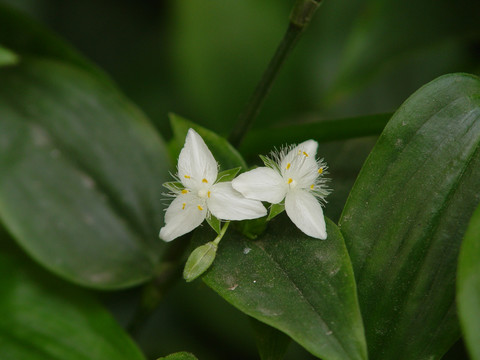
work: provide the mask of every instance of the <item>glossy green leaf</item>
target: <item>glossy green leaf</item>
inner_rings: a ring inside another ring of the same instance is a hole
[[[97,78],[105,80],[108,84],[107,76],[94,65],[77,52],[74,48],[37,23],[6,5],[0,3],[0,44],[10,49],[21,56],[38,56],[61,60],[70,64],[77,66],[94,74]]]
[[[3,252],[0,255],[0,286],[1,290],[0,303],[0,359],[5,360],[17,360],[21,359],[38,360],[139,360],[145,359],[140,351],[107,311],[84,291],[51,276],[23,256],[21,257]]]
[[[279,216],[270,222],[268,230],[257,241],[251,241],[234,231],[228,231],[219,246],[217,256],[212,266],[203,278],[205,282],[229,302],[248,315],[282,331],[287,334],[313,354],[324,359],[366,359],[366,351],[362,323],[357,300],[352,269],[342,236],[336,226],[331,221],[327,221],[328,238],[324,241],[311,238],[302,233],[284,216]],[[203,243],[212,237],[212,232],[196,231],[194,238],[195,243]]]
[[[471,215],[480,200],[480,82],[478,78],[463,74],[454,74],[442,77],[426,85],[410,97],[393,116],[366,162],[351,192],[341,218],[340,225],[352,260],[365,327],[370,359],[439,359],[460,336],[454,299],[456,265],[460,244]]]
[[[165,357],[160,358],[157,360],[199,360],[193,354],[186,352],[178,352],[169,355]]]
[[[178,154],[183,145],[188,131],[192,127],[202,137],[220,166],[220,170],[228,170],[239,167],[247,169],[246,163],[238,152],[226,139],[207,129],[198,125],[175,114],[170,114],[170,120],[176,143],[177,150]]]
[[[460,320],[465,340],[472,360],[480,360],[480,253],[480,207],[478,207],[471,219],[461,247],[458,270],[457,285],[457,300]]]
[[[169,164],[162,140],[142,114],[110,86],[96,80],[88,73],[61,63],[50,61],[23,61],[20,66],[0,68],[0,189],[0,217],[14,237],[26,251],[44,266],[69,280],[89,286],[104,288],[120,288],[140,283],[151,277],[164,245],[157,237],[163,221],[162,183],[168,179]]]

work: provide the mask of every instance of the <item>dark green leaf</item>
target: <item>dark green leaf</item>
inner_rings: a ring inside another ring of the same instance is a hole
[[[283,204],[272,204],[270,207],[269,216],[268,214],[267,221],[268,221],[272,219],[281,213],[285,210],[285,205]]]
[[[219,247],[217,257],[209,271],[203,278],[205,282],[229,302],[245,313],[271,326],[283,331],[313,354],[326,359],[366,359],[366,351],[362,323],[357,301],[352,269],[342,236],[336,226],[331,221],[327,220],[328,239],[324,241],[317,240],[304,235],[284,216],[280,216],[269,222],[269,228],[259,240],[251,241],[232,230],[226,234]],[[193,240],[201,244],[213,235],[206,231],[197,231]]]
[[[475,360],[480,360],[480,262],[480,207],[478,207],[470,221],[460,252],[457,283],[457,299],[460,318],[465,340],[472,359]]]
[[[456,263],[461,241],[471,215],[480,200],[480,105],[480,80],[473,76],[457,74],[442,77],[430,83],[411,96],[394,115],[382,134],[364,166],[349,197],[341,218],[340,226],[350,253],[355,273],[369,351],[370,359],[439,359],[460,336],[454,301]]]
[[[25,61],[19,66],[0,68],[0,197],[0,216],[8,229],[25,250],[43,265],[58,274],[77,283],[102,288],[118,288],[140,283],[150,278],[164,245],[157,237],[163,221],[162,184],[168,177],[169,165],[162,140],[141,113],[111,87],[94,79],[87,73],[60,63],[48,61]]]
[[[232,181],[241,169],[241,167],[239,167],[232,169],[223,171],[218,174],[217,178],[217,182],[225,182]]]
[[[63,41],[40,25],[16,11],[3,4],[0,4],[0,44],[5,46],[20,55],[46,57],[63,61],[79,67],[90,72],[98,78],[105,80],[106,83],[110,83],[106,75],[81,55],[72,47]]]
[[[289,345],[291,340],[288,336],[276,329],[270,326],[256,320],[252,318],[251,321],[254,329],[257,346],[261,360],[282,360]]]
[[[160,358],[157,360],[199,360],[193,354],[186,352],[176,352],[178,353],[171,354],[165,357]]]
[[[139,350],[106,310],[95,301],[85,292],[49,275],[25,258],[3,252],[0,255],[0,273],[5,275],[0,277],[0,287],[2,291],[0,298],[0,359],[5,360],[17,360],[21,359],[36,360],[140,360],[145,359]]]
[[[253,130],[248,133],[240,148],[241,153],[247,157],[259,154],[266,154],[273,149],[274,146],[282,146],[297,143],[297,144],[309,139],[313,139],[320,142],[324,142],[336,140],[342,140],[374,135],[379,135],[382,131],[392,114],[381,114],[355,117],[351,118],[327,120],[327,119],[287,125],[280,125],[269,128]]]
[[[247,167],[244,160],[238,152],[227,140],[213,132],[198,125],[175,114],[170,114],[170,120],[178,150],[178,153],[183,146],[188,131],[191,127],[201,136],[209,148],[216,160],[220,165],[220,170],[228,170],[234,168],[240,167],[245,170]]]

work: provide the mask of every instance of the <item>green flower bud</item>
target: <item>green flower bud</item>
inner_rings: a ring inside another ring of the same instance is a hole
[[[184,279],[188,282],[192,281],[201,275],[210,267],[213,262],[215,258],[217,249],[217,244],[210,242],[196,248],[190,255],[186,263],[183,274]]]

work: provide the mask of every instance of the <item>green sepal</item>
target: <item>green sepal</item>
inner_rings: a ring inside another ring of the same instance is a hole
[[[259,155],[260,159],[262,160],[265,165],[266,166],[275,170],[279,170],[278,164],[273,160],[268,157],[263,155]]]
[[[269,221],[281,213],[285,210],[285,205],[280,203],[278,204],[273,204],[271,205],[269,214],[267,218],[267,221]]]
[[[225,182],[232,181],[236,176],[241,169],[241,167],[238,167],[231,169],[220,172],[217,177],[217,182]]]
[[[267,226],[267,218],[265,217],[256,219],[243,221],[238,223],[236,223],[236,227],[238,231],[239,231],[249,239],[254,240],[258,238],[258,236],[262,234],[265,230]]]
[[[185,188],[181,182],[165,182],[164,184],[163,182],[163,187],[164,187],[173,192],[178,192],[184,189]]]
[[[217,249],[217,245],[213,242],[209,242],[205,244],[196,248],[190,255],[185,265],[183,276],[186,281],[190,282],[194,280],[201,275],[210,267],[213,262],[215,258]]]
[[[206,218],[206,219],[211,228],[218,234],[220,234],[221,230],[221,223],[219,219],[212,215],[209,215],[211,216]]]

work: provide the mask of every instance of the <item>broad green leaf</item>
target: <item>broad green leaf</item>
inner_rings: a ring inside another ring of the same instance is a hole
[[[25,257],[2,252],[0,256],[0,287],[2,291],[0,298],[0,359],[5,360],[17,360],[21,359],[38,360],[138,360],[145,359],[139,350],[106,310],[84,291],[51,276]]]
[[[169,165],[164,144],[143,115],[112,87],[96,80],[88,73],[61,63],[43,61],[23,61],[21,65],[0,68],[0,189],[0,217],[13,236],[28,253],[45,267],[70,280],[84,285],[102,288],[120,288],[140,283],[151,277],[164,245],[157,237],[163,221],[162,183],[168,179]]]
[[[186,352],[178,352],[169,355],[165,357],[160,358],[157,360],[199,360],[193,354]]]
[[[283,359],[289,344],[290,344],[291,340],[288,336],[276,329],[252,318],[251,320],[255,335],[258,350],[261,360],[279,360]]]
[[[175,114],[170,114],[170,120],[178,150],[178,153],[183,146],[188,130],[192,127],[202,137],[220,166],[220,170],[228,170],[239,167],[247,169],[246,163],[238,152],[227,140],[213,132],[198,125]]]
[[[364,323],[370,359],[439,359],[460,335],[455,307],[455,278],[457,258],[461,241],[471,215],[480,200],[480,82],[478,78],[463,74],[454,74],[442,77],[426,85],[410,97],[393,116],[366,162],[351,192],[341,217],[340,226],[352,259]]]
[[[20,55],[46,57],[63,61],[79,67],[92,73],[98,78],[104,80],[108,84],[107,76],[94,65],[77,52],[74,48],[37,23],[6,5],[0,3],[0,44],[10,49]]]
[[[249,132],[240,147],[240,152],[246,156],[252,156],[258,154],[267,154],[275,147],[298,143],[311,139],[321,142],[340,140],[376,135],[381,133],[392,114],[381,114],[335,119],[327,119],[307,122],[273,126],[268,128],[256,129]]]
[[[475,360],[480,360],[480,262],[480,207],[478,207],[470,221],[460,252],[457,282],[457,298],[459,314],[465,340],[472,359]]]
[[[228,231],[219,246],[217,256],[212,266],[203,278],[205,282],[229,302],[248,315],[282,331],[287,334],[313,354],[324,359],[366,359],[366,349],[361,318],[358,305],[352,269],[342,236],[336,226],[331,221],[327,220],[328,239],[324,241],[317,240],[304,235],[284,216],[279,216],[270,222],[268,230],[257,241],[251,241],[234,231]],[[203,243],[212,237],[212,232],[196,231],[194,238],[195,243]]]

